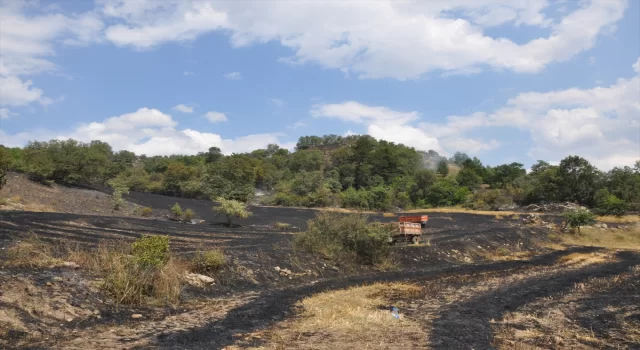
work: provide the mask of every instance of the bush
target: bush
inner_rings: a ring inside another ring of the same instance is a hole
[[[288,229],[292,226],[290,224],[282,222],[276,222],[274,226],[275,226],[276,229],[283,230]]]
[[[378,223],[369,223],[367,215],[359,214],[343,214],[332,212],[322,212],[308,222],[308,229],[304,232],[297,235],[295,239],[295,245],[299,248],[312,252],[319,253],[333,260],[340,261],[354,260],[366,264],[374,264],[383,262],[389,257],[390,249],[389,243],[391,226]]]
[[[184,211],[183,216],[184,220],[189,221],[195,217],[195,212],[191,209],[189,208]]]
[[[151,266],[160,267],[166,264],[169,258],[169,236],[142,236],[135,241],[132,245],[132,254],[137,264],[143,267]]]
[[[150,207],[143,207],[141,211],[141,216],[145,217],[149,217],[152,216],[153,212],[153,209]]]
[[[171,209],[171,211],[173,215],[175,218],[179,218],[183,216],[183,212],[181,207],[177,202]]]
[[[124,202],[123,195],[129,193],[129,187],[123,182],[119,181],[113,180],[109,181],[109,185],[111,186],[113,190],[111,198],[113,205],[114,210],[119,210]]]
[[[192,261],[192,271],[198,273],[204,273],[213,272],[219,270],[226,262],[226,258],[222,250],[218,249],[213,250],[201,252],[197,252]]]
[[[591,224],[595,222],[595,218],[594,214],[589,211],[585,209],[577,209],[573,210],[565,211],[563,215],[566,221],[567,225],[573,228],[577,228],[580,233],[580,227]]]
[[[230,199],[218,198],[219,206],[213,208],[213,211],[226,216],[227,220],[227,223],[230,227],[232,224],[232,219],[235,217],[245,219],[251,216],[251,212],[248,211],[246,204],[243,203],[236,200]]]
[[[596,212],[600,215],[610,215],[621,216],[627,211],[627,206],[625,202],[614,195],[609,193],[608,189],[601,189],[596,192],[595,197],[595,206]]]

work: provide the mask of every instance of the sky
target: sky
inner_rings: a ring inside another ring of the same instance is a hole
[[[116,150],[125,149],[146,155],[195,154],[215,145],[227,154],[251,151],[275,143],[292,150],[299,136],[333,134],[343,135],[362,134],[450,156],[460,150],[490,165],[519,162],[529,166],[540,159],[555,163],[569,155],[581,155],[602,169],[631,165],[640,158],[640,0],[432,0],[304,1],[284,0],[238,1],[128,0],[0,1],[0,144],[23,147],[28,141],[72,138],[81,141],[104,140]]]

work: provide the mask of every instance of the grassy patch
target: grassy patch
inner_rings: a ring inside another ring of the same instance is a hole
[[[321,293],[304,299],[298,305],[301,311],[298,316],[277,326],[271,335],[271,343],[265,348],[307,348],[304,344],[313,344],[313,348],[333,348],[356,349],[380,348],[380,344],[389,344],[393,342],[394,348],[411,348],[424,342],[425,335],[420,325],[401,316],[397,319],[393,317],[390,311],[390,296],[413,297],[421,294],[421,288],[411,284],[395,283],[393,284],[377,284]]]
[[[143,217],[149,217],[153,215],[153,209],[150,207],[144,207],[143,209],[142,207],[141,214],[139,214]]]
[[[281,230],[289,229],[291,226],[290,224],[282,222],[276,222],[274,226],[276,229]]]
[[[566,234],[560,235],[560,238],[565,244],[592,246],[616,249],[627,249],[640,250],[640,226],[635,226],[626,230],[614,230],[583,227],[580,234]]]
[[[622,216],[598,216],[597,215],[596,220],[600,222],[613,223],[618,223],[622,224],[629,223],[633,223],[640,222],[640,215],[624,215]]]
[[[480,210],[475,210],[462,207],[442,207],[438,208],[422,209],[407,210],[402,213],[431,213],[429,212],[438,213],[464,213],[482,215],[487,215],[496,217],[501,219],[507,216],[516,216],[518,217],[524,213],[520,212],[510,211],[502,211]]]
[[[34,235],[32,235],[25,239],[16,242],[6,249],[5,257],[3,265],[9,267],[38,268],[47,268],[60,262],[60,252],[55,250],[53,246],[50,243],[43,240]]]
[[[218,270],[224,266],[226,262],[226,257],[221,249],[217,249],[215,250],[206,251],[202,252],[197,252],[193,259],[191,261],[191,271],[198,273],[209,273],[214,272]]]
[[[8,199],[4,198],[0,198],[0,205],[7,205],[9,203]]]

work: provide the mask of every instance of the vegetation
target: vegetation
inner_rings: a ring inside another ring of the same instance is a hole
[[[640,210],[640,160],[632,166],[615,168],[607,172],[600,171],[586,160],[577,156],[566,157],[557,166],[539,160],[527,174],[523,164],[514,162],[493,167],[484,164],[477,158],[458,152],[448,159],[431,150],[425,152],[399,144],[358,135],[346,136],[301,136],[294,152],[272,145],[248,153],[225,155],[216,146],[196,155],[180,155],[148,157],[127,151],[114,152],[108,144],[100,141],[83,143],[72,140],[41,142],[32,142],[23,148],[0,148],[0,187],[6,169],[25,173],[38,182],[116,184],[124,189],[191,198],[222,198],[245,202],[253,199],[256,188],[268,194],[261,199],[263,204],[312,207],[335,206],[353,209],[383,211],[397,208],[408,209],[461,205],[474,209],[493,209],[551,201],[571,201],[595,208],[599,214],[618,215],[625,210]]]
[[[183,214],[183,218],[185,221],[189,221],[195,217],[195,212],[191,209],[189,208],[185,210]]]
[[[143,207],[141,211],[141,216],[145,217],[149,217],[153,215],[153,209],[150,207]]]
[[[136,264],[145,267],[151,266],[152,267],[156,267],[163,266],[169,259],[169,236],[142,236],[135,241],[132,245],[132,253]]]
[[[183,216],[183,212],[181,207],[177,202],[171,209],[171,211],[174,217],[179,219],[180,218]]]
[[[391,231],[391,226],[378,223],[369,223],[366,214],[346,214],[331,212],[321,212],[314,219],[309,220],[307,230],[297,235],[295,241],[296,247],[312,252],[321,254],[337,262],[357,262],[367,264],[379,264],[388,259],[390,250],[389,242]]]
[[[209,273],[214,272],[218,270],[223,267],[226,262],[226,257],[223,251],[219,249],[201,252],[197,252],[191,262],[192,264],[192,271],[199,273]]]
[[[563,215],[568,226],[572,228],[577,229],[580,234],[580,227],[592,224],[595,222],[595,215],[589,211],[585,209],[577,209],[573,210],[566,211]]]
[[[221,197],[217,199],[220,204],[212,209],[219,214],[226,215],[227,223],[230,227],[232,224],[233,218],[245,219],[251,216],[252,212],[248,211],[246,204],[236,200],[230,199],[225,199]]]

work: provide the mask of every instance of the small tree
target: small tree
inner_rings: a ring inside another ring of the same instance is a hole
[[[447,162],[444,160],[443,160],[439,162],[437,168],[437,173],[443,177],[445,177],[449,174],[449,170]]]
[[[111,198],[114,208],[114,210],[120,210],[121,206],[124,202],[123,195],[129,193],[129,188],[124,182],[113,179],[108,183],[112,188],[113,190]]]
[[[584,209],[576,209],[574,210],[569,210],[564,212],[563,215],[566,221],[567,225],[573,228],[577,228],[579,234],[581,225],[582,226],[591,224],[595,222],[595,215],[588,210]]]
[[[171,209],[171,211],[175,218],[180,218],[183,216],[183,212],[181,207],[177,202]]]
[[[232,224],[232,219],[235,217],[243,219],[250,217],[252,213],[248,210],[246,204],[236,200],[229,199],[225,199],[220,197],[216,200],[220,203],[218,207],[213,207],[213,211],[226,216],[227,220],[227,223],[230,227]]]

